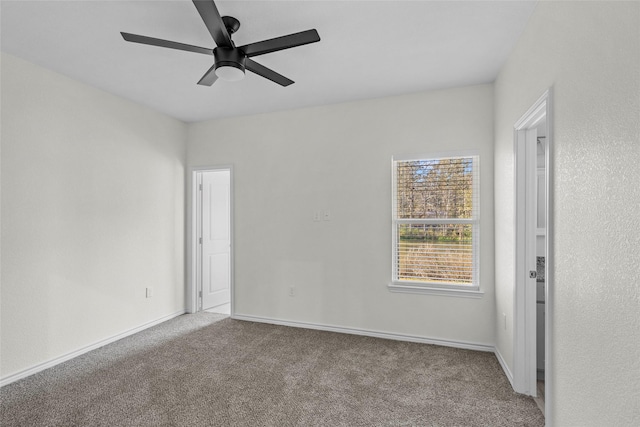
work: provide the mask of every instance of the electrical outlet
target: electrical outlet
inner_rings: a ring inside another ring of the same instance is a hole
[[[295,288],[294,286],[290,286],[289,289],[289,296],[294,297],[295,295]]]
[[[146,298],[151,298],[153,296],[153,292],[152,288],[148,287],[146,289]]]
[[[314,222],[318,222],[321,221],[321,211],[315,211],[313,216],[313,220]]]

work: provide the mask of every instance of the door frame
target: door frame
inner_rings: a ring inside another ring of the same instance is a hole
[[[201,310],[198,300],[198,296],[201,289],[200,265],[201,261],[201,247],[199,243],[200,223],[201,208],[200,203],[198,179],[199,175],[206,172],[213,172],[228,169],[230,176],[230,259],[229,283],[230,289],[230,313],[232,318],[234,314],[234,235],[234,174],[232,165],[218,165],[214,166],[198,166],[189,168],[187,186],[188,190],[187,211],[187,267],[186,307],[187,313],[195,313]]]
[[[535,197],[535,192],[527,191],[526,160],[535,162],[535,146],[533,151],[525,143],[527,129],[532,129],[544,118],[546,122],[545,179],[545,205],[546,225],[545,252],[545,417],[551,420],[551,395],[553,376],[552,354],[551,350],[553,326],[554,253],[553,238],[553,159],[552,91],[550,87],[514,125],[515,229],[514,323],[514,365],[513,386],[515,391],[532,396],[536,396],[536,286],[527,286],[526,276],[531,266],[526,266],[526,255],[527,243],[531,244],[531,238],[535,243],[535,227],[526,228],[526,195]],[[535,165],[532,172],[535,176]],[[526,149],[529,148],[529,157]]]

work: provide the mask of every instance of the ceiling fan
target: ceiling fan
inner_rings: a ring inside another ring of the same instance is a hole
[[[126,41],[193,52],[214,56],[214,64],[203,76],[197,84],[201,85],[210,86],[219,78],[229,81],[237,81],[244,78],[246,69],[283,86],[295,83],[286,77],[254,61],[252,57],[320,41],[319,33],[313,29],[236,47],[230,36],[240,28],[240,22],[235,18],[228,16],[221,17],[213,0],[192,0],[214,41],[217,47],[212,49],[185,44],[177,42],[123,32],[120,33]]]

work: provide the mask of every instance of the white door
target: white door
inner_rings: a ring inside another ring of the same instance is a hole
[[[537,188],[537,128],[526,130],[525,139],[525,171],[526,175],[525,212],[525,269],[524,274],[526,307],[525,312],[526,319],[528,356],[526,378],[532,396],[536,396],[537,362],[537,282],[536,275],[537,271],[536,254],[536,232],[538,221],[538,212],[537,201],[538,197]]]
[[[550,387],[549,362],[550,324],[548,316],[552,302],[547,290],[553,286],[552,265],[552,232],[551,199],[548,192],[551,178],[551,134],[550,93],[546,92],[514,126],[515,130],[515,158],[516,210],[515,235],[516,262],[515,269],[514,302],[513,387],[515,391],[536,397],[537,393],[537,362],[540,358],[537,351],[540,344],[544,340],[544,365],[545,391]],[[544,196],[537,193],[538,170],[537,148],[538,130],[541,139],[545,138],[544,162],[540,166],[544,165],[543,174]],[[544,277],[545,283],[542,288],[545,295],[543,310],[538,305],[537,290],[539,286],[537,282],[537,256],[544,256]],[[538,338],[536,322],[544,320],[544,334]],[[538,249],[537,244],[538,236],[542,237]],[[537,205],[543,200],[542,206]]]
[[[202,172],[202,185],[201,189],[202,201],[202,224],[201,228],[202,236],[201,260],[202,296],[202,306],[203,310],[229,303],[230,297],[230,169]]]

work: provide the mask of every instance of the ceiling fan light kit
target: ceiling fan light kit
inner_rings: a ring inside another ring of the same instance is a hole
[[[237,49],[224,48],[218,47],[213,50],[214,58],[215,75],[220,78],[227,81],[238,81],[243,79],[245,75],[245,61],[246,57]]]
[[[319,33],[314,29],[236,47],[230,36],[240,28],[240,23],[237,19],[227,16],[221,17],[213,0],[193,0],[194,4],[217,46],[213,49],[205,48],[156,38],[121,32],[121,34],[125,41],[205,54],[214,56],[214,64],[203,76],[197,84],[201,85],[210,86],[219,78],[226,81],[238,81],[244,79],[246,69],[283,86],[287,86],[295,82],[254,61],[251,57],[291,48],[320,41]]]

